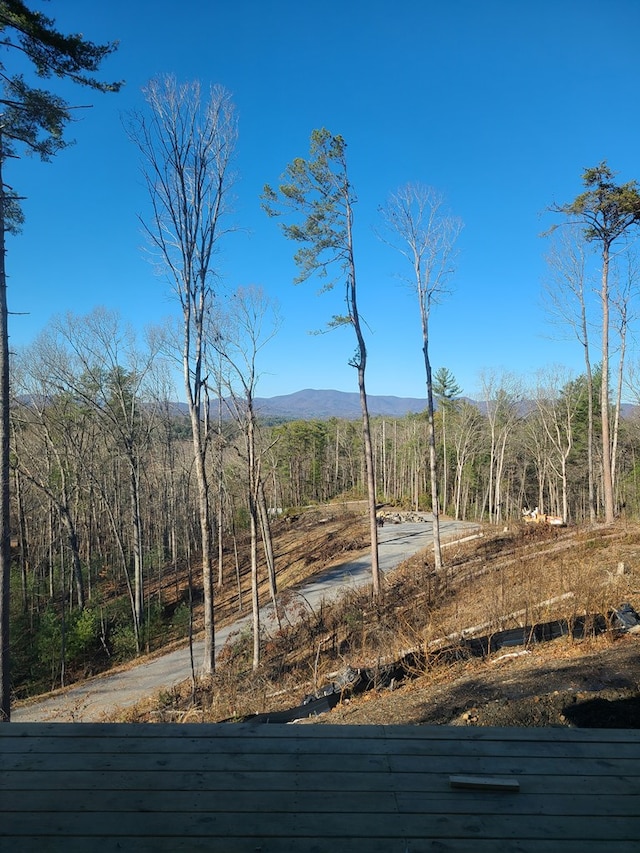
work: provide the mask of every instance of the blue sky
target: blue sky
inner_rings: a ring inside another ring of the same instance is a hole
[[[265,182],[275,184],[290,159],[307,154],[310,131],[323,126],[347,139],[350,177],[357,193],[355,242],[360,308],[368,328],[368,393],[421,397],[426,392],[417,297],[398,282],[404,260],[376,238],[377,210],[391,192],[407,182],[420,182],[442,191],[452,212],[464,220],[453,290],[431,317],[431,357],[434,368],[448,366],[468,396],[477,395],[481,371],[510,372],[527,379],[535,370],[559,363],[579,372],[582,367],[580,348],[547,321],[541,298],[549,242],[539,236],[555,220],[544,211],[552,203],[569,201],[580,192],[582,170],[606,159],[622,181],[640,178],[637,45],[640,32],[640,4],[635,0],[399,0],[329,0],[323,4],[288,0],[136,0],[89,3],[84,0],[33,1],[64,31],[80,32],[95,42],[119,40],[119,50],[103,65],[103,79],[125,79],[126,85],[117,96],[71,91],[74,104],[94,103],[69,130],[76,143],[46,165],[31,157],[8,163],[5,178],[26,200],[23,234],[9,238],[7,259],[12,346],[28,345],[56,312],[87,313],[100,304],[119,311],[123,319],[141,328],[178,311],[168,288],[145,259],[139,217],[149,213],[136,150],[123,131],[122,114],[144,106],[141,88],[151,78],[170,71],[180,79],[225,85],[234,98],[239,120],[235,222],[244,229],[229,240],[220,259],[228,286],[258,284],[281,305],[282,329],[261,354],[259,396],[273,396],[311,387],[357,391],[355,371],[347,363],[355,348],[351,329],[318,336],[308,334],[342,309],[342,288],[319,297],[317,281],[294,286],[293,247],[260,209],[259,196]]]

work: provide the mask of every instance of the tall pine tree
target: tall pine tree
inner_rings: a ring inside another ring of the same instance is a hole
[[[585,241],[596,245],[601,253],[601,283],[600,287],[602,372],[601,393],[602,457],[602,474],[605,522],[610,525],[614,520],[613,463],[609,421],[610,393],[609,381],[610,319],[611,300],[609,276],[613,245],[617,242],[635,236],[640,225],[640,188],[635,180],[621,184],[615,183],[615,174],[603,160],[598,166],[585,170],[582,179],[585,190],[572,202],[562,205],[554,205],[549,209],[567,216],[569,222],[578,223],[583,229]]]
[[[21,150],[37,154],[45,162],[68,144],[63,135],[72,114],[72,105],[56,94],[27,82],[24,75],[13,70],[28,60],[35,79],[61,78],[100,92],[116,92],[122,83],[107,83],[96,79],[95,75],[104,59],[116,49],[116,43],[97,45],[77,34],[66,35],[57,30],[52,19],[30,8],[20,0],[0,0],[0,151],[0,721],[10,721],[9,616],[10,604],[10,559],[9,430],[9,364],[7,291],[5,257],[5,234],[19,229],[22,219],[18,196],[4,185],[3,171],[7,158],[18,156]]]

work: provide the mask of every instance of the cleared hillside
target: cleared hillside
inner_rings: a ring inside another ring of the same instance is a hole
[[[445,575],[435,576],[428,551],[414,556],[387,579],[384,601],[375,606],[366,590],[351,593],[339,603],[312,613],[307,609],[290,610],[281,630],[266,638],[264,663],[257,673],[249,671],[249,637],[237,636],[221,656],[219,672],[211,683],[164,694],[159,702],[147,703],[125,717],[131,720],[208,720],[239,719],[292,707],[329,684],[346,669],[381,673],[365,692],[352,696],[347,689],[332,712],[313,718],[317,723],[434,723],[468,725],[637,725],[640,696],[639,638],[633,634],[620,635],[600,619],[625,602],[640,611],[640,526],[621,523],[612,528],[533,529],[517,526],[506,532],[486,530],[482,539],[447,549]],[[555,621],[585,624],[585,637],[560,639],[478,657],[464,646],[463,637],[484,636],[506,629]],[[392,663],[403,660],[390,684],[385,674]],[[331,530],[332,550],[342,550]]]

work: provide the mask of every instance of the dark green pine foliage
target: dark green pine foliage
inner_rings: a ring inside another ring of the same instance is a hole
[[[583,226],[585,240],[596,245],[600,251],[602,268],[600,294],[602,323],[601,334],[602,373],[601,398],[602,485],[605,522],[611,524],[614,520],[614,499],[609,414],[610,395],[609,390],[609,336],[611,298],[609,286],[609,271],[613,243],[630,238],[640,224],[640,189],[636,181],[619,184],[615,182],[615,174],[603,160],[598,166],[584,170],[582,179],[585,190],[570,203],[552,206],[551,210],[566,215],[569,221]]]
[[[18,0],[0,0],[0,721],[9,721],[10,715],[9,619],[10,591],[9,442],[9,378],[8,317],[5,257],[5,234],[19,230],[22,220],[18,194],[5,186],[2,170],[8,157],[16,157],[22,149],[48,160],[69,143],[63,136],[67,124],[71,121],[73,106],[64,98],[35,84],[39,80],[58,78],[101,92],[117,92],[122,84],[102,82],[94,76],[105,58],[117,48],[116,43],[97,45],[78,34],[66,35],[57,30],[53,20]],[[35,80],[30,83],[25,76],[26,71]]]
[[[380,596],[380,574],[378,560],[375,475],[365,380],[367,351],[357,299],[356,270],[353,235],[353,209],[356,199],[348,174],[347,163],[347,146],[343,137],[322,128],[311,132],[309,159],[296,158],[287,166],[277,189],[265,185],[262,197],[263,208],[270,217],[286,216],[288,221],[280,223],[283,234],[298,245],[294,258],[300,272],[294,282],[301,283],[315,275],[328,280],[322,290],[331,290],[338,282],[344,286],[346,313],[332,316],[327,325],[331,329],[350,324],[356,336],[356,349],[348,363],[357,370],[362,416],[371,541],[372,574],[374,598]]]
[[[616,184],[614,180],[615,175],[604,161],[596,167],[585,170],[582,179],[585,190],[571,203],[561,206],[557,210],[575,218],[584,225],[585,238],[590,242],[597,241],[610,247],[613,242],[625,234],[631,226],[640,223],[640,190],[636,181],[632,181],[622,184]]]

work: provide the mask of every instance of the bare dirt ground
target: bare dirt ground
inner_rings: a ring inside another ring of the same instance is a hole
[[[497,652],[484,658],[466,656],[452,662],[439,664],[436,657],[427,671],[405,681],[395,690],[384,689],[348,699],[314,722],[356,724],[433,724],[489,726],[559,726],[640,728],[640,632],[621,634],[609,629],[603,634],[578,640],[566,638]],[[483,615],[498,629],[549,619],[571,618],[580,613],[605,613],[627,601],[640,613],[640,525],[620,523],[613,528],[569,528],[565,530],[525,530],[488,534],[486,540],[457,555],[448,555],[452,580],[449,596],[431,614],[432,631],[423,635],[424,640],[482,622]]]
[[[578,639],[566,638],[496,653],[482,658],[461,655],[458,661],[445,663],[432,656],[427,670],[405,679],[395,690],[383,689],[344,699],[336,708],[307,722],[357,724],[432,724],[490,726],[560,726],[640,728],[640,633],[621,634],[609,629],[604,634]],[[612,528],[513,529],[508,532],[486,531],[486,540],[447,555],[448,589],[436,606],[432,606],[429,621],[420,638],[426,645],[436,637],[473,625],[490,625],[483,632],[559,618],[573,619],[579,614],[606,614],[626,601],[640,613],[640,525],[621,522]],[[397,607],[399,632],[410,604]],[[371,664],[371,660],[353,655],[349,665]]]
[[[563,726],[620,728],[640,728],[640,637],[627,634],[614,642],[606,638],[579,641],[557,640],[525,652],[500,655],[484,660],[471,660],[410,680],[396,690],[369,693],[343,702],[332,711],[312,720],[319,724],[402,724],[482,726]]]
[[[306,659],[301,636],[288,650],[288,661],[297,656],[303,663],[289,672],[285,686],[278,678],[265,679],[260,699],[252,679],[234,696],[233,713],[241,719],[256,713],[272,713],[293,707],[329,679],[340,667],[375,667],[382,657],[388,661],[408,648],[439,649],[439,638],[455,638],[464,627],[466,637],[557,619],[575,620],[582,614],[606,614],[626,601],[640,613],[640,525],[621,522],[612,528],[525,529],[520,525],[505,531],[486,529],[481,539],[447,548],[445,574],[437,578],[430,566],[430,548],[413,556],[389,578],[384,607],[376,609],[366,597],[355,600],[334,617],[328,608],[323,619],[323,634],[306,635]],[[640,634],[619,634],[610,627],[604,633],[579,639],[567,638],[499,651],[484,657],[473,657],[462,650],[453,657],[429,651],[428,662],[395,681],[395,689],[383,687],[350,697],[345,695],[334,710],[305,720],[305,724],[427,724],[493,726],[560,726],[640,728]],[[165,712],[141,719],[182,719],[216,721],[230,718],[230,706],[220,707],[206,701],[198,710],[176,700]],[[324,654],[327,639],[337,652]],[[312,681],[307,677],[312,666],[319,670]]]

